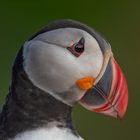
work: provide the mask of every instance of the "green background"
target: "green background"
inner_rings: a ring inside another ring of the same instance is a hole
[[[140,10],[140,2],[133,0],[94,0],[90,1],[88,0],[84,1],[80,0],[62,1],[58,0],[46,1],[41,0],[37,1],[33,0],[24,1],[16,0],[11,1],[5,0],[4,2],[1,0],[0,3],[0,101],[1,105],[4,101],[4,98],[8,91],[8,86],[10,82],[10,78],[11,68],[13,61],[17,51],[24,41],[37,31],[44,26],[49,22],[57,19],[68,18],[78,20],[87,24],[91,26],[104,35],[111,44],[115,56],[120,65],[124,72],[128,83],[129,89],[129,104],[127,113],[124,120],[120,121],[115,119],[98,114],[90,112],[77,105],[74,110],[74,118],[76,126],[81,136],[86,140],[140,140],[140,75]]]

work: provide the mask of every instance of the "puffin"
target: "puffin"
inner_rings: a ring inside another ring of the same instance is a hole
[[[12,78],[9,88],[9,93],[8,93],[0,115],[0,140],[84,140],[78,133],[72,121],[72,108],[78,103],[90,111],[99,113],[121,119],[123,118],[127,109],[128,99],[128,89],[126,80],[122,71],[115,59],[109,43],[103,36],[92,28],[78,21],[67,19],[61,19],[53,22],[49,24],[27,40],[25,42],[19,50],[16,56],[12,69]]]

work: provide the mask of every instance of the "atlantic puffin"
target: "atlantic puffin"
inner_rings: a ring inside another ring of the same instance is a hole
[[[68,19],[55,21],[49,24],[25,42],[18,52],[12,68],[12,79],[8,94],[0,116],[0,140],[84,140],[78,133],[75,128],[72,121],[72,109],[76,103],[80,103],[85,108],[93,112],[97,112],[117,118],[123,118],[127,108],[128,98],[128,90],[125,78],[119,66],[115,60],[109,43],[103,36],[92,28],[80,22]]]

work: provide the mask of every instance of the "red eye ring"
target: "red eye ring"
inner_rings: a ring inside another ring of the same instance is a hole
[[[84,51],[84,45],[85,41],[83,37],[79,40],[80,41],[76,43],[69,47],[66,48],[71,52],[71,53],[77,57],[79,57]]]

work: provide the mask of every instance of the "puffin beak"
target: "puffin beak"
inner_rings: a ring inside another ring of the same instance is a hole
[[[113,56],[109,58],[105,68],[103,68],[102,76],[97,77],[96,79],[89,76],[81,79],[77,81],[77,84],[81,89],[86,91],[83,97],[79,101],[82,106],[91,111],[105,114],[113,117],[122,119],[126,111],[128,102],[128,90],[126,81],[124,76],[119,66],[113,57]]]

